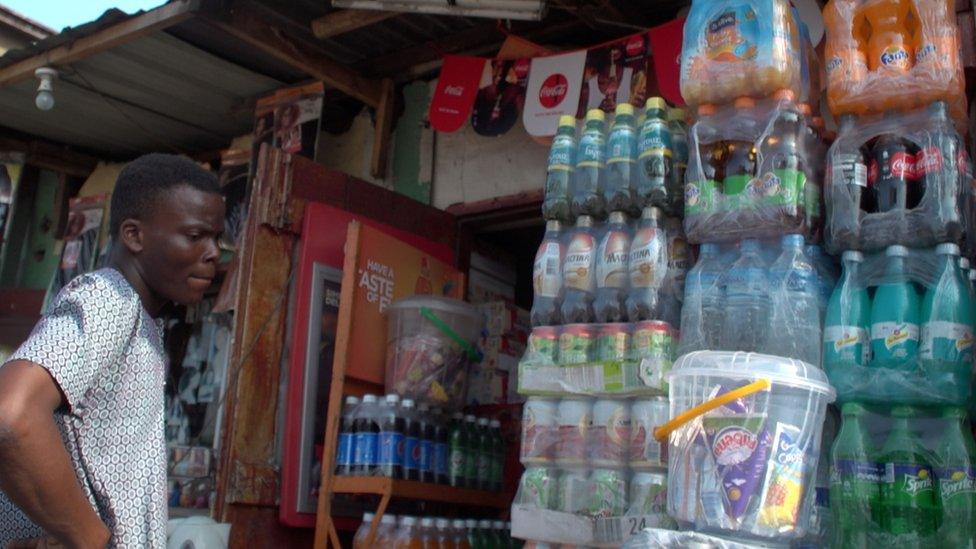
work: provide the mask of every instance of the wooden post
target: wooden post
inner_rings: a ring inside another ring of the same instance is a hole
[[[385,177],[388,159],[390,139],[394,113],[395,97],[394,93],[395,87],[392,79],[387,78],[382,80],[380,101],[376,111],[373,146],[371,164],[371,176],[381,179]]]

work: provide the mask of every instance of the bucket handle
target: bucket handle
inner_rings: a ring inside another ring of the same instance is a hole
[[[421,307],[420,310],[421,315],[435,326],[439,330],[460,346],[465,352],[472,363],[477,363],[481,361],[482,357],[481,353],[473,346],[463,338],[446,323],[438,317],[427,307]]]
[[[668,440],[671,433],[675,430],[699,416],[735,400],[770,388],[772,382],[768,379],[761,379],[738,388],[706,401],[696,406],[686,410],[666,423],[655,429],[654,436],[657,441],[662,443]]]

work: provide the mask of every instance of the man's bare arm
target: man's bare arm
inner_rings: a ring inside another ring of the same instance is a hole
[[[110,533],[83,493],[53,418],[53,412],[62,405],[62,394],[57,384],[45,369],[28,361],[12,361],[0,369],[0,490],[39,526],[69,547],[102,549],[110,539]]]

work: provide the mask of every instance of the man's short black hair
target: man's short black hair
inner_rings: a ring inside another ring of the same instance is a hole
[[[185,185],[203,192],[220,194],[220,188],[216,176],[186,157],[159,153],[150,153],[142,156],[127,164],[120,173],[112,194],[110,227],[111,235],[116,236],[123,221],[127,219],[141,219],[155,208],[158,199],[163,193],[168,192],[181,185]]]

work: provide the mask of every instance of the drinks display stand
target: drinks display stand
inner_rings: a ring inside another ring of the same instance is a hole
[[[360,251],[361,224],[353,221],[349,226],[346,243],[334,358],[332,369],[325,437],[322,458],[322,473],[316,515],[315,549],[324,549],[328,547],[342,548],[331,512],[333,494],[376,495],[380,497],[366,542],[367,546],[372,546],[381,520],[393,498],[444,503],[469,507],[508,510],[515,494],[452,487],[447,485],[376,476],[339,476],[335,474],[335,461],[344,395],[360,395],[367,392],[382,393],[382,386],[374,382],[364,380],[356,375],[355,365],[350,360],[351,334],[355,319],[354,297],[357,291],[362,291],[356,280]]]

